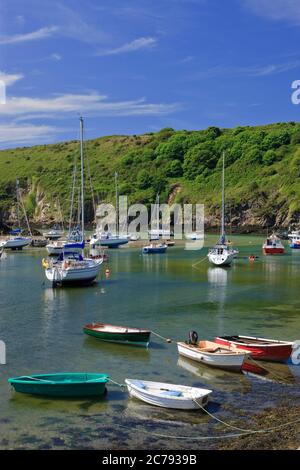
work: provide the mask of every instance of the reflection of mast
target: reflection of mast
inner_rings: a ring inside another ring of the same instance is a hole
[[[224,312],[224,308],[226,301],[227,289],[228,273],[227,269],[220,267],[210,267],[207,272],[208,276],[208,281],[210,285],[209,294],[209,301],[212,302],[218,303],[218,326],[217,324],[218,334],[220,335],[224,334],[224,327],[223,322]]]
[[[116,234],[118,237],[119,233],[119,212],[118,195],[118,174],[119,173],[115,172],[115,191],[116,209]]]

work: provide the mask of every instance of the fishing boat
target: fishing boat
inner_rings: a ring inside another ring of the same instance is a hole
[[[14,378],[9,378],[8,381],[17,392],[36,395],[59,397],[76,397],[99,396],[103,396],[106,390],[106,384],[109,380],[109,376],[105,374],[93,373],[57,373],[53,374],[42,374],[16,377]]]
[[[123,326],[119,326],[101,323],[92,323],[84,326],[83,331],[87,334],[103,341],[122,343],[127,344],[131,344],[144,346],[148,347],[150,339],[151,331],[146,329],[142,329]]]
[[[248,351],[253,359],[261,360],[279,362],[286,362],[289,358],[292,352],[294,342],[281,341],[272,339],[259,338],[247,336],[235,335],[231,336],[223,336],[215,338],[215,342],[223,346],[227,346],[241,350]]]
[[[48,231],[43,233],[43,235],[46,239],[51,240],[56,240],[62,237],[63,237],[64,233],[63,231],[55,227]]]
[[[228,370],[240,371],[245,360],[248,355],[246,352],[239,352],[228,346],[222,346],[214,342],[204,340],[199,342],[196,344],[189,344],[185,342],[178,342],[177,345],[179,354],[190,359],[203,363],[210,366]]]
[[[167,245],[164,243],[150,243],[150,244],[143,247],[142,249],[142,253],[145,254],[160,254],[165,253],[167,249]]]
[[[217,266],[230,266],[238,254],[238,250],[231,247],[231,245],[226,241],[225,228],[225,155],[223,152],[222,182],[222,205],[221,228],[221,232],[219,240],[215,246],[209,250],[208,255],[209,262]]]
[[[119,220],[119,202],[118,179],[118,174],[119,173],[115,172],[115,197],[116,211],[115,224],[116,232],[112,233],[108,231],[98,230],[91,236],[90,243],[92,249],[98,246],[103,246],[109,248],[119,248],[119,246],[127,244],[130,240],[130,235],[122,233],[120,233]]]
[[[207,389],[164,383],[149,381],[130,379],[124,379],[130,396],[138,399],[152,405],[161,407],[186,410],[193,409],[198,409],[207,405],[208,401],[208,397],[212,392],[211,390]]]
[[[81,195],[80,199],[81,207],[81,225],[80,230],[78,229],[81,239],[80,241],[69,241],[64,244],[62,253],[61,253],[56,261],[46,260],[42,261],[47,279],[52,282],[53,287],[74,284],[89,285],[94,281],[99,273],[103,259],[84,258],[84,248],[85,244],[84,231],[84,163],[83,140],[83,118],[80,116],[80,150],[81,172]]]
[[[300,231],[298,230],[296,231],[292,231],[292,232],[288,234],[288,238],[290,242],[289,245],[290,248],[295,249],[300,249]]]
[[[164,242],[159,242],[161,234],[164,232],[160,227],[159,215],[160,199],[159,194],[157,194],[156,199],[155,206],[154,208],[156,213],[154,219],[156,219],[156,228],[149,231],[150,238],[150,242],[152,240],[158,240],[155,242],[151,242],[147,245],[143,246],[142,251],[143,254],[162,254],[166,252],[168,247],[166,243]]]
[[[279,237],[274,234],[271,235],[271,236],[267,238],[263,245],[262,249],[264,255],[273,255],[284,254],[285,250],[284,246],[281,241]]]

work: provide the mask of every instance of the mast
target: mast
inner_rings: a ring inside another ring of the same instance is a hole
[[[160,197],[158,192],[157,197],[157,232],[158,238],[160,237],[159,232],[159,211]]]
[[[19,199],[19,181],[17,178],[16,183],[16,195],[17,203],[16,207],[17,211],[17,218],[18,228],[20,228],[20,224],[19,207],[20,202]]]
[[[84,124],[82,116],[80,118],[80,144],[81,164],[81,222],[82,240],[84,243],[84,165],[83,144],[83,138]]]
[[[222,207],[221,226],[221,243],[225,243],[225,152],[223,152],[222,172]]]
[[[118,196],[118,174],[119,173],[115,172],[115,189],[116,207],[116,235],[119,235],[119,213]]]

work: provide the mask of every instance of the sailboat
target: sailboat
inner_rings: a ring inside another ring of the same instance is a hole
[[[226,240],[225,229],[225,155],[223,152],[222,180],[222,207],[221,228],[221,232],[220,237],[218,243],[214,247],[209,250],[208,254],[208,258],[211,263],[217,266],[230,266],[233,260],[237,256],[238,250],[234,249],[230,246]]]
[[[115,171],[115,187],[116,209],[116,233],[114,234],[106,231],[97,231],[91,236],[90,243],[92,249],[98,246],[104,246],[110,248],[117,248],[121,245],[126,245],[129,241],[131,237],[126,234],[120,234],[119,225],[119,205],[118,200],[119,196],[118,191],[118,175]]]
[[[159,242],[160,233],[159,214],[159,207],[160,201],[159,194],[157,194],[155,207],[156,205],[156,229],[149,232],[151,239],[154,233],[157,237],[154,238],[158,240],[158,242],[152,242],[152,241],[147,245],[142,248],[142,253],[145,254],[161,254],[166,252],[167,248],[167,244],[163,242]],[[152,236],[151,235],[152,232]]]
[[[16,229],[12,229],[9,234],[10,236],[9,238],[0,242],[0,247],[5,249],[20,250],[24,247],[30,245],[32,241],[32,235],[25,209],[20,193],[19,180],[17,180],[16,185],[16,190],[17,206],[16,204],[18,226]],[[21,235],[22,231],[20,227],[20,206],[22,209],[27,225],[28,231],[31,237],[25,237]]]
[[[58,256],[62,254],[65,249],[72,249],[72,251],[80,253],[84,247],[84,243],[82,243],[82,235],[80,227],[81,200],[80,189],[79,190],[78,197],[77,226],[75,227],[72,226],[73,222],[73,215],[75,192],[77,167],[75,161],[73,174],[73,178],[71,198],[70,214],[68,236],[64,239],[53,240],[49,242],[46,246],[47,251],[49,255],[54,256]],[[62,213],[61,218],[62,220]]]
[[[48,280],[52,282],[53,286],[60,285],[76,284],[87,285],[92,283],[96,278],[99,273],[103,259],[98,259],[84,258],[83,249],[84,251],[84,163],[83,140],[83,118],[80,116],[80,144],[81,166],[81,242],[69,242],[64,245],[63,250],[56,261],[47,260],[43,260],[43,265],[45,268],[45,273]],[[77,251],[79,246],[81,246],[81,252],[73,251],[76,249]]]

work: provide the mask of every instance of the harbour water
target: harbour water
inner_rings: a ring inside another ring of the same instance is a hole
[[[235,245],[240,248],[240,256],[231,268],[218,268],[210,266],[205,258],[206,248],[199,252],[186,251],[181,247],[171,247],[165,255],[142,256],[139,248],[126,247],[109,252],[109,279],[104,276],[105,264],[100,278],[94,286],[87,288],[52,288],[45,279],[41,261],[46,253],[41,249],[27,249],[22,252],[10,253],[0,261],[0,339],[5,341],[7,348],[7,364],[0,367],[0,449],[27,449],[32,448],[113,449],[142,448],[154,449],[207,448],[216,445],[212,440],[192,440],[204,436],[228,434],[229,430],[214,422],[202,412],[184,412],[155,408],[129,398],[126,392],[116,385],[108,384],[108,394],[101,400],[66,400],[31,397],[13,392],[6,381],[8,377],[36,373],[70,371],[107,372],[115,382],[123,383],[125,378],[138,378],[207,387],[213,390],[209,411],[229,422],[240,417],[245,420],[245,427],[249,427],[251,415],[288,398],[299,404],[300,366],[267,365],[269,371],[268,380],[258,377],[218,371],[178,357],[175,343],[168,344],[153,336],[149,349],[101,342],[82,333],[82,326],[93,321],[148,328],[168,338],[182,340],[187,338],[189,330],[196,330],[200,338],[210,339],[219,334],[245,334],[289,340],[300,339],[300,253],[287,249],[287,255],[265,257],[261,256],[262,237],[234,237]],[[260,258],[249,263],[248,254],[256,254]],[[212,245],[215,238],[209,237],[206,245]],[[173,439],[177,436],[188,439]]]

